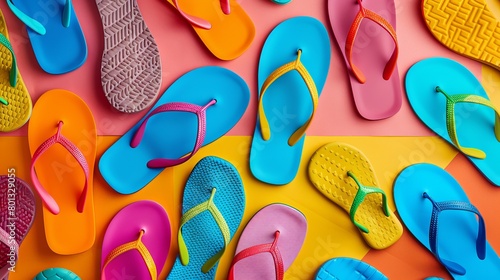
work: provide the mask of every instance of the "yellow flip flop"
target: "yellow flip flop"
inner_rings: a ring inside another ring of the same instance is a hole
[[[195,1],[185,0],[167,0],[192,26],[209,51],[213,53],[216,57],[222,60],[232,60],[238,57],[246,51],[251,44],[255,36],[255,26],[251,19],[236,0],[199,0]]]
[[[96,154],[96,126],[92,113],[83,100],[73,93],[65,90],[55,89],[44,93],[35,104],[28,128],[28,140],[32,157],[31,168],[31,178],[35,189],[43,202],[43,215],[46,240],[51,250],[58,254],[65,255],[81,253],[91,248],[95,240],[95,221],[93,195],[93,177]]]
[[[321,193],[350,214],[351,220],[361,233],[367,244],[374,249],[384,249],[395,243],[401,237],[403,230],[401,223],[387,205],[387,200],[385,192],[379,188],[375,174],[371,165],[363,153],[351,145],[340,143],[330,143],[318,149],[310,159],[308,170],[310,180]]]
[[[422,0],[422,12],[428,28],[436,39],[448,48],[459,54],[500,70],[500,48],[498,47],[500,35],[500,22],[491,11],[493,7],[489,7],[486,0],[464,0],[458,1]]]
[[[0,131],[5,132],[13,131],[23,126],[29,120],[32,110],[32,101],[21,76],[17,68],[16,58],[12,47],[9,41],[7,26],[3,15],[0,10]]]

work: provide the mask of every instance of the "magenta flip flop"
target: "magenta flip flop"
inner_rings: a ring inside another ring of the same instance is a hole
[[[282,280],[285,272],[291,265],[300,251],[306,235],[307,229],[307,222],[305,217],[301,212],[294,208],[283,204],[272,204],[263,208],[255,214],[246,226],[240,237],[229,273],[228,280],[239,279],[237,280],[252,279],[273,279]]]
[[[144,280],[149,279],[156,280],[162,270],[167,258],[169,252],[171,236],[170,222],[167,213],[161,205],[153,201],[144,200],[135,202],[128,205],[118,212],[109,224],[104,237],[102,249],[101,268],[101,280],[124,279],[139,279]]]
[[[396,16],[394,0],[328,0],[328,9],[330,21],[334,35],[347,65],[353,97],[359,114],[364,118],[370,120],[378,120],[388,118],[396,114],[400,109],[402,102],[402,90],[397,67],[398,47],[396,32]]]

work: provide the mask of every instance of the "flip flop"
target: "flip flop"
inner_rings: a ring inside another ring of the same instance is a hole
[[[50,74],[63,74],[78,69],[87,60],[87,46],[85,38],[79,22],[72,5],[72,0],[44,1],[12,0],[7,0],[7,4],[14,15],[26,25],[27,32],[36,58],[41,68],[46,72]]]
[[[213,66],[207,66],[190,71],[182,76],[170,86],[145,117],[141,120],[105,152],[99,162],[99,168],[103,177],[114,190],[123,194],[130,194],[139,191],[157,176],[164,168],[180,164],[186,161],[202,147],[218,139],[228,132],[239,120],[245,111],[249,101],[249,90],[244,80],[233,72],[224,68]]]
[[[490,182],[500,187],[500,167],[498,163],[500,159],[500,127],[498,111],[490,101],[487,94],[481,84],[469,70],[457,62],[446,58],[429,58],[416,63],[408,71],[406,77],[406,90],[411,107],[422,122],[438,135],[463,153]]]
[[[323,264],[320,268],[316,275],[316,280],[357,280],[361,279],[366,280],[387,280],[388,278],[375,268],[368,264],[362,261],[350,258],[341,257],[343,258],[337,258],[331,259]]]
[[[500,70],[500,50],[498,47],[498,41],[491,38],[500,38],[500,22],[489,8],[486,0],[462,0],[458,2],[451,1],[429,0],[422,0],[422,13],[429,30],[437,40],[449,49],[461,55],[472,59]]]
[[[128,205],[118,212],[109,224],[104,236],[102,248],[101,269],[101,280],[124,279],[147,279],[156,280],[162,270],[167,258],[170,249],[171,231],[169,218],[164,208],[159,204],[153,201],[144,200],[135,202]]]
[[[284,273],[291,265],[300,251],[306,235],[307,229],[307,224],[306,217],[298,210],[285,204],[272,204],[263,208],[252,217],[241,234],[231,266],[229,273],[228,280],[239,279],[275,279],[280,280],[284,279]]]
[[[99,11],[104,31],[104,47],[101,64],[101,79],[104,92],[106,97],[112,106],[121,112],[130,113],[138,112],[152,105],[159,93],[162,78],[161,61],[158,47],[141,14],[136,0],[126,1],[102,0],[95,0]]]
[[[396,28],[396,12],[394,0],[359,0],[355,1],[335,0],[328,0],[328,11],[331,25],[336,40],[345,60],[348,70],[352,93],[357,110],[362,117],[369,120],[378,120],[388,118],[396,114],[400,109],[402,102],[402,93],[397,65],[397,61],[399,49],[397,41]]]
[[[268,184],[279,185],[287,184],[295,178],[300,163],[306,130],[311,123],[317,107],[318,99],[325,83],[329,68],[330,60],[330,42],[326,29],[319,20],[309,17],[295,17],[282,22],[270,33],[263,47],[259,63],[258,77],[259,95],[258,114],[250,154],[250,168],[254,177]],[[276,164],[276,160],[280,160],[280,164]]]
[[[472,205],[467,196],[459,184],[449,173],[437,166],[430,164],[424,163],[410,166],[404,169],[397,177],[394,184],[394,198],[397,210],[401,218],[408,229],[436,258],[448,271],[456,279],[500,279],[500,259],[488,242],[486,236],[484,220],[477,208]]]
[[[15,271],[17,262],[19,255],[19,248],[25,238],[29,232],[34,221],[36,209],[34,195],[28,184],[19,178],[15,177],[14,169],[8,169],[9,175],[0,175],[0,254],[0,279],[7,280],[9,272]]]
[[[255,36],[255,27],[253,22],[240,5],[237,0],[202,0],[198,1],[178,0],[166,0],[172,5],[187,22],[191,24],[193,28],[210,52],[216,57],[222,60],[232,60],[243,54],[250,46]]]
[[[28,126],[28,139],[30,151],[32,156],[30,172],[34,188],[39,195],[43,203],[43,215],[46,240],[51,250],[58,254],[65,255],[81,253],[91,248],[95,239],[95,221],[93,195],[93,183],[94,165],[96,154],[96,127],[92,113],[83,100],[72,92],[60,89],[55,89],[46,92],[39,98],[34,107],[33,114]]]
[[[33,280],[81,280],[81,278],[71,271],[63,268],[49,268],[37,274]]]
[[[240,175],[232,164],[218,157],[210,156],[200,160],[193,169],[186,183],[183,196],[182,213],[178,234],[179,254],[167,279],[171,280],[182,279],[215,279],[218,263],[239,226],[242,219],[245,207],[245,194]]]
[[[354,147],[347,144],[334,142],[324,145],[315,152],[310,160],[308,168],[309,179],[321,193],[348,213],[353,224],[357,227],[367,244],[373,249],[384,249],[395,243],[401,236],[403,232],[402,225],[387,204],[387,197],[384,191],[378,187],[378,183],[373,168],[365,155]]]

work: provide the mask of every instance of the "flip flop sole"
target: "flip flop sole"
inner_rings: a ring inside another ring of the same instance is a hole
[[[71,271],[68,270],[63,268],[50,268],[41,272],[35,276],[34,280],[80,280],[81,278]]]
[[[349,258],[334,258],[324,263],[320,268],[316,275],[315,280],[335,280],[339,279],[344,280],[357,280],[361,279],[366,280],[387,280],[388,278],[375,268],[368,264],[364,262],[355,259]]]

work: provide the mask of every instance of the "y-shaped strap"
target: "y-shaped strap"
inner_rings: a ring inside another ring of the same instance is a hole
[[[205,211],[209,211],[212,215],[221,232],[223,236],[224,242],[223,248],[208,260],[206,261],[202,267],[202,272],[206,273],[219,261],[228,245],[230,241],[230,230],[228,225],[221,213],[216,206],[213,201],[216,192],[216,188],[213,188],[210,196],[208,200],[197,205],[185,212],[181,218],[180,225],[178,233],[178,242],[181,262],[184,266],[189,264],[189,253],[182,234],[182,229],[185,224],[198,215]],[[204,230],[202,229],[196,229],[199,230]]]
[[[424,192],[423,197],[429,200],[433,206],[430,223],[429,234],[429,242],[431,251],[435,256],[447,269],[456,274],[461,275],[465,275],[466,271],[464,267],[452,261],[443,259],[439,256],[437,243],[438,235],[438,230],[439,214],[445,210],[455,210],[466,211],[474,213],[478,216],[478,233],[476,241],[476,252],[479,259],[484,260],[486,252],[486,239],[485,224],[482,216],[476,207],[467,202],[459,201],[449,201],[437,202],[432,199],[428,194]]]
[[[87,196],[88,189],[89,167],[85,157],[79,149],[68,139],[61,134],[63,123],[61,120],[58,124],[57,133],[46,140],[37,148],[32,157],[31,164],[31,178],[33,182],[33,185],[40,196],[45,206],[52,214],[57,215],[60,210],[58,204],[50,194],[44,188],[39,181],[35,169],[35,164],[39,157],[51,147],[55,144],[59,144],[65,148],[76,160],[84,172],[85,178],[84,187],[77,203],[77,211],[81,213],[83,212]]]
[[[460,151],[469,156],[477,158],[482,159],[486,158],[486,154],[481,150],[474,148],[466,147],[462,147],[459,143],[457,136],[456,128],[455,115],[455,104],[462,102],[482,105],[490,108],[494,110],[495,114],[495,118],[494,131],[496,137],[499,142],[500,140],[500,118],[498,110],[496,109],[491,101],[487,99],[477,95],[467,94],[461,94],[449,95],[442,89],[438,86],[435,91],[442,93],[446,98],[446,124],[449,137],[452,142],[456,147]]]
[[[215,104],[217,100],[211,100],[210,102],[203,106],[188,103],[174,102],[161,105],[156,108],[146,117],[137,130],[132,139],[130,145],[133,148],[137,147],[140,143],[143,137],[148,120],[153,116],[160,113],[178,111],[192,113],[196,114],[198,121],[198,126],[196,139],[194,147],[191,153],[184,157],[177,159],[173,159],[159,158],[150,160],[147,164],[147,168],[164,168],[180,164],[190,159],[201,147],[204,141],[206,133],[206,110],[211,106]]]
[[[369,233],[369,230],[364,226],[355,221],[355,217],[357,210],[368,194],[375,194],[379,193],[382,194],[382,206],[385,216],[389,217],[390,214],[387,202],[386,194],[382,189],[374,187],[370,187],[362,185],[351,171],[346,174],[354,180],[358,187],[357,192],[353,200],[350,210],[350,219],[361,231],[365,233]]]
[[[173,3],[175,7],[178,11],[187,21],[193,25],[203,29],[209,30],[212,26],[210,22],[204,19],[194,16],[188,14],[183,11],[179,6],[178,1],[180,0],[172,0]],[[229,0],[220,0],[221,11],[222,10],[224,14],[229,15],[230,13],[230,5]],[[212,1],[210,0],[203,0],[206,1]]]
[[[14,14],[26,25],[31,29],[41,35],[46,35],[46,30],[42,23],[32,18],[15,6],[12,0],[6,0],[9,7]],[[69,27],[70,23],[72,6],[72,0],[66,0],[63,8],[62,19],[62,25],[65,27]]]
[[[278,243],[278,239],[280,235],[280,231],[275,231],[275,237],[272,243],[256,245],[245,249],[241,251],[235,256],[231,265],[230,272],[229,270],[228,280],[234,280],[234,267],[237,262],[248,257],[262,253],[270,253],[272,256],[274,261],[275,269],[276,280],[283,280],[284,276],[284,266],[282,257],[279,249],[277,243]]]
[[[313,109],[311,115],[307,121],[290,136],[288,143],[291,146],[295,145],[304,135],[312,121],[315,113],[318,101],[318,92],[313,79],[305,67],[300,60],[302,52],[302,50],[298,50],[296,60],[285,64],[279,67],[268,76],[264,82],[260,91],[260,95],[258,109],[260,124],[260,128],[262,136],[265,141],[269,140],[271,136],[271,130],[264,110],[263,99],[265,93],[271,84],[288,72],[295,70],[298,72],[306,84],[312,100]]]
[[[102,268],[101,275],[101,280],[105,280],[106,278],[105,267],[106,269],[107,265],[117,257],[128,251],[135,250],[139,252],[145,263],[150,274],[152,280],[156,280],[158,278],[156,265],[153,258],[151,254],[147,248],[142,241],[142,237],[144,234],[144,230],[141,230],[138,239],[125,244],[123,244],[115,248],[107,255]],[[138,265],[137,263],[133,265]]]
[[[397,61],[399,49],[396,35],[396,31],[394,29],[391,24],[382,17],[374,12],[365,8],[362,4],[362,0],[357,0],[358,4],[360,8],[354,20],[348,33],[346,42],[345,49],[347,60],[352,71],[357,80],[362,84],[366,82],[366,78],[360,69],[356,66],[354,64],[352,60],[352,53],[356,36],[360,26],[363,19],[369,19],[371,20],[383,28],[391,37],[395,43],[395,47],[391,57],[384,68],[383,77],[386,81],[390,78],[395,68]]]
[[[11,54],[12,60],[12,64],[9,75],[10,85],[13,87],[15,87],[17,83],[17,76],[18,78],[17,72],[18,74],[16,58],[11,44],[7,38],[2,34],[0,34],[0,44],[7,48]]]

